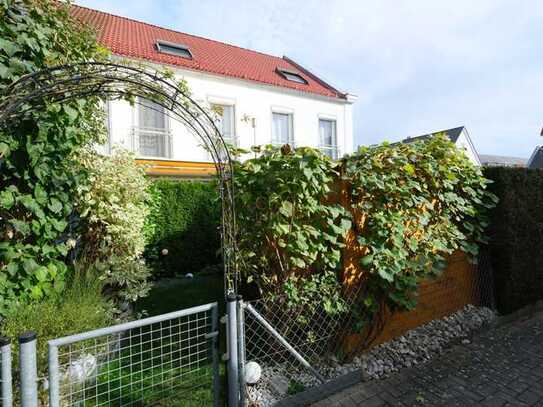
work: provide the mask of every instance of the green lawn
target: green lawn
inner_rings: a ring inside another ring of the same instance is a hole
[[[193,279],[185,278],[180,278],[163,280],[155,284],[148,296],[140,300],[136,305],[137,312],[146,311],[149,316],[158,315],[204,304],[217,301],[219,305],[220,316],[224,313],[224,284],[222,275],[212,274],[206,275],[195,275]]]
[[[138,406],[183,407],[187,406],[202,407],[212,405],[213,373],[209,343],[202,335],[202,331],[193,331],[189,334],[187,330],[195,327],[195,321],[183,320],[185,324],[180,326],[178,321],[172,326],[159,324],[148,327],[134,329],[121,340],[119,352],[107,362],[101,364],[95,383],[88,383],[79,389],[71,389],[73,397],[82,406]],[[208,274],[187,278],[164,280],[155,285],[148,297],[139,301],[135,307],[138,312],[145,311],[149,317],[217,301],[219,305],[219,315],[224,314],[224,300],[222,275]],[[224,367],[220,362],[220,381],[224,383]],[[224,348],[223,338],[220,338],[219,360]],[[199,333],[199,339],[195,339],[195,333]],[[222,383],[222,393],[225,387]]]

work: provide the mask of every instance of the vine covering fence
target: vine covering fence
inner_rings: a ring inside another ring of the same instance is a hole
[[[352,353],[365,338],[356,334],[356,319],[350,314],[328,315],[321,306],[310,313],[300,310],[289,310],[280,298],[273,301],[256,300],[240,303],[240,322],[243,326],[244,341],[242,345],[243,382],[243,401],[246,405],[265,406],[299,397],[313,397],[315,401],[327,394],[336,386],[335,379],[341,378],[345,385],[351,380],[360,380],[361,369],[360,352]],[[433,320],[445,317],[470,305],[494,308],[492,275],[484,258],[479,267],[471,264],[459,253],[449,259],[448,267],[440,277],[423,283],[419,292],[417,308],[411,311],[382,316],[381,324],[371,339],[372,346],[398,337],[410,330]],[[349,308],[355,299],[353,294]]]

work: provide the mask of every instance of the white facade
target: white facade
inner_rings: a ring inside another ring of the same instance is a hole
[[[226,112],[231,114],[232,125],[224,124],[233,132],[232,143],[248,150],[251,146],[271,144],[275,137],[277,145],[284,137],[281,132],[288,131],[290,143],[296,146],[308,146],[320,148],[335,158],[353,152],[353,128],[352,105],[356,98],[349,96],[347,100],[304,93],[290,89],[188,70],[173,68],[178,78],[186,80],[194,100],[206,107],[217,106],[224,107]],[[146,115],[136,103],[133,107],[126,101],[110,101],[108,107],[108,123],[110,135],[110,147],[118,145],[136,152],[139,158],[162,159],[179,161],[210,162],[210,156],[201,145],[201,142],[190,135],[181,123],[167,117],[162,120],[156,112]],[[286,131],[277,119],[286,119],[290,126]],[[222,123],[218,122],[218,128],[222,127]]]
[[[478,166],[481,166],[481,164],[478,153],[469,136],[466,129],[464,128],[456,140],[455,144],[459,149],[463,150],[466,155],[472,163]]]

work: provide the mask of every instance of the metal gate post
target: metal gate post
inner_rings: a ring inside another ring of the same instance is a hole
[[[245,334],[244,311],[244,304],[241,296],[238,296],[238,313],[237,317],[238,329],[239,355],[238,353],[239,363],[239,376],[240,398],[240,407],[246,407],[246,393],[245,370],[246,359],[245,342]]]
[[[60,385],[59,383],[60,379],[59,373],[58,352],[58,347],[49,343],[48,350],[48,359],[49,381],[49,407],[60,407]]]
[[[21,397],[22,407],[38,407],[38,392],[37,369],[36,340],[36,332],[29,331],[19,335],[20,377]]]
[[[235,294],[229,294],[227,297],[227,325],[228,361],[227,365],[228,369],[228,407],[239,407],[240,396],[239,379],[238,341],[237,334],[238,330],[237,313],[237,298]]]
[[[218,334],[213,336],[212,343],[211,342],[212,350],[213,378],[213,403],[214,407],[220,407],[220,376],[218,335],[219,325],[218,310],[218,306],[215,302],[215,304],[211,310],[211,331]]]
[[[11,350],[11,342],[9,338],[2,337],[0,338],[1,356],[1,391],[0,398],[2,407],[11,407],[13,402],[12,398],[12,383]]]

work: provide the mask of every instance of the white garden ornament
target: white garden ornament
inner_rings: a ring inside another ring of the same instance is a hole
[[[97,361],[96,357],[90,354],[84,354],[79,358],[75,361],[71,362],[66,373],[66,378],[71,382],[79,383],[83,383],[87,380],[91,378],[95,375],[97,368]]]
[[[262,372],[261,366],[256,362],[252,361],[249,361],[245,366],[245,380],[247,384],[255,384],[260,380]]]

